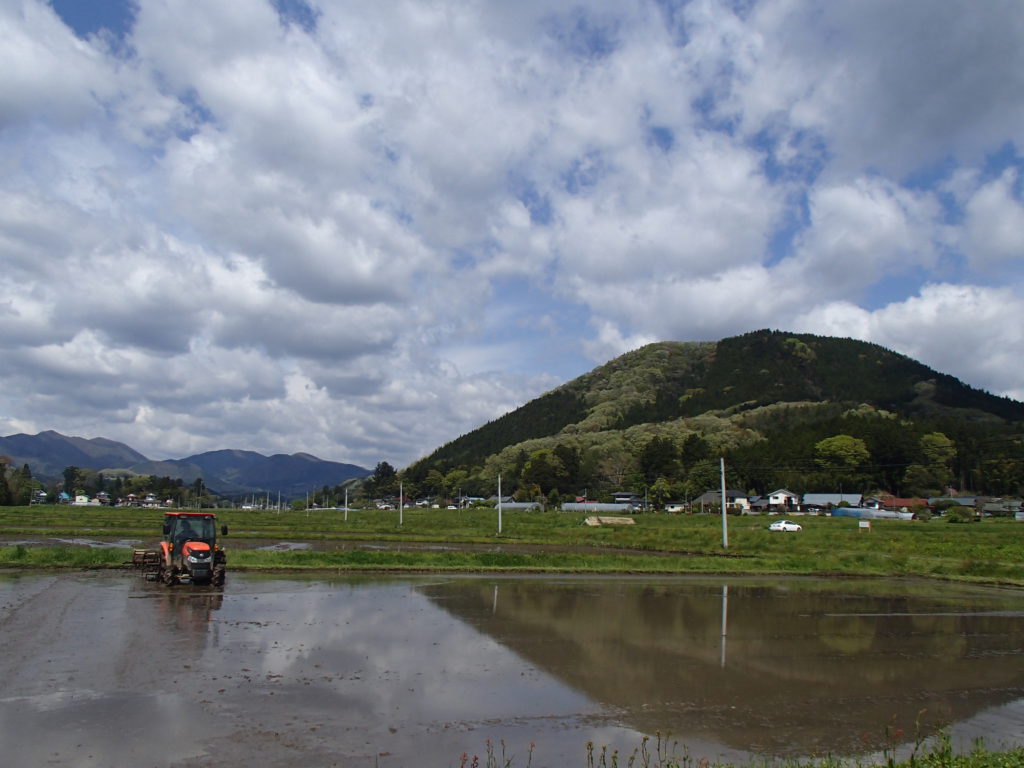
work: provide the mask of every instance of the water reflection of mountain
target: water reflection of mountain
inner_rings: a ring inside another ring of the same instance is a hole
[[[885,746],[887,733],[903,729],[911,740],[918,720],[928,729],[965,720],[986,708],[1024,698],[1024,598],[1018,594],[985,593],[920,595],[896,588],[877,595],[878,585],[830,585],[822,591],[810,584],[733,583],[728,586],[686,582],[507,580],[460,580],[422,588],[433,602],[490,636],[539,667],[619,713],[624,724],[645,733],[671,733],[675,738],[712,740],[742,750],[772,754],[861,753]]]

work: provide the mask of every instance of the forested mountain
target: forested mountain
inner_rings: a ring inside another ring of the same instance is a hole
[[[1024,487],[1024,446],[1017,436],[1024,431],[1024,404],[978,390],[885,347],[854,340],[763,330],[715,342],[661,342],[630,352],[437,449],[405,470],[404,479],[430,492],[448,492],[453,483],[480,493],[491,493],[500,471],[504,488],[518,489],[520,496],[598,494],[613,489],[657,491],[662,496],[691,497],[715,485],[719,456],[729,462],[729,486],[763,494],[784,486],[796,492],[882,490],[902,495],[944,492],[950,486],[975,492],[1018,494]]]
[[[60,480],[69,466],[92,476],[105,473],[111,476],[138,475],[177,479],[188,485],[201,478],[207,488],[222,495],[241,495],[253,493],[280,493],[287,498],[295,498],[314,491],[368,475],[371,471],[355,465],[323,460],[306,453],[263,455],[253,451],[221,450],[197,454],[181,459],[154,461],[124,444],[103,438],[90,439],[66,436],[52,430],[35,435],[19,434],[0,438],[0,456],[6,457],[15,468],[28,465],[34,478],[48,482]]]
[[[17,434],[0,438],[0,455],[9,457],[16,467],[28,463],[34,475],[43,478],[59,478],[65,467],[70,466],[97,469],[108,467],[127,467],[147,460],[145,456],[122,443],[103,438],[86,438],[63,435],[52,430],[41,432],[35,435]]]
[[[340,485],[349,480],[367,476],[371,471],[356,465],[323,460],[306,453],[263,455],[252,451],[220,450],[191,456],[180,460],[184,464],[197,466],[205,477],[215,478],[224,493],[232,493],[263,490],[277,492],[288,498],[296,498],[307,492],[318,490],[325,486]]]

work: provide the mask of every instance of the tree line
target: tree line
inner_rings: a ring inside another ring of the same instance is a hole
[[[519,500],[540,500],[552,505],[580,497],[608,502],[613,491],[632,491],[659,507],[669,501],[686,501],[720,485],[720,458],[725,460],[728,487],[761,496],[783,487],[794,492],[889,494],[901,497],[945,496],[952,490],[979,495],[1020,496],[1024,490],[1024,436],[951,418],[910,420],[872,408],[828,414],[828,406],[811,405],[808,410],[760,408],[713,424],[708,432],[678,430],[678,425],[645,425],[632,430],[591,435],[570,434],[532,440],[505,449],[474,465],[439,459],[397,472],[385,463],[368,480],[365,488],[380,494],[395,493],[401,481],[407,496],[451,497],[455,492],[486,497],[494,494],[499,473],[504,492]]]
[[[27,463],[16,469],[8,457],[0,457],[0,506],[19,506],[32,504],[35,493],[43,492],[51,499],[62,491],[71,496],[84,495],[92,499],[104,494],[114,500],[132,495],[143,496],[153,492],[160,500],[171,499],[179,504],[202,496],[208,502],[215,502],[216,498],[203,485],[200,479],[187,486],[181,478],[140,475],[125,476],[105,474],[92,469],[69,466],[62,471],[62,480],[46,483],[35,477]]]

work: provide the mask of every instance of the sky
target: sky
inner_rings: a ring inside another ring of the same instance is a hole
[[[992,393],[1024,400],[1024,8],[1020,0],[596,0],[576,3],[524,0],[0,0],[0,426],[0,435],[43,431],[120,440],[156,460],[233,447],[267,454],[303,452],[371,468],[383,460],[399,467],[613,358],[648,342],[715,340],[763,328],[855,338],[883,345]]]

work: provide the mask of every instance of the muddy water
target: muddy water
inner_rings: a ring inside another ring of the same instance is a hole
[[[211,759],[221,766],[453,766],[463,752],[483,755],[488,737],[521,767],[533,742],[532,766],[585,765],[587,740],[629,752],[645,733],[669,732],[695,757],[743,761],[755,755],[808,756],[830,752],[881,762],[890,746],[909,751],[916,737],[945,724],[962,745],[980,736],[991,746],[1024,743],[1024,593],[911,583],[593,578],[424,578],[276,579],[233,575],[223,591],[149,584],[125,572],[65,575],[0,575],[0,742],[5,766],[184,766]]]

